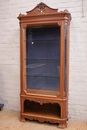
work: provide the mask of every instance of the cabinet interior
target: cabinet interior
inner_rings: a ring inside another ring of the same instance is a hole
[[[59,91],[60,87],[59,88],[60,84],[60,27],[56,26],[58,27],[49,27],[31,28],[27,28],[26,31],[26,86],[28,90],[31,89],[33,93],[33,90],[54,91],[53,92]],[[41,91],[37,91],[39,92]]]

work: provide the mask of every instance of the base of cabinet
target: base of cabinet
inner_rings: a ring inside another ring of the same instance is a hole
[[[54,98],[54,100],[49,97],[44,98],[44,99],[41,97],[36,97],[35,95],[35,99],[33,96],[33,98],[29,96],[22,96],[21,99],[22,104],[21,108],[20,119],[21,122],[25,122],[27,120],[25,119],[34,120],[38,120],[39,122],[43,122],[58,123],[58,128],[66,128],[67,126],[67,99],[58,99]]]
[[[61,128],[62,129],[67,127],[67,119],[55,118],[53,118],[49,117],[51,118],[47,117],[46,116],[45,114],[43,118],[43,116],[35,115],[27,113],[21,113],[20,121],[22,122],[26,122],[26,119],[33,120],[37,120],[42,123],[44,122],[57,123],[58,123],[58,128]]]

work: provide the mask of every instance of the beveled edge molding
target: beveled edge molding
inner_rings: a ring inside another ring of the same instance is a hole
[[[58,93],[55,95],[50,95],[44,94],[46,95],[42,94],[38,94],[40,93],[34,94],[36,93],[30,93],[25,90],[23,91],[26,95],[30,96],[34,95],[32,96],[38,96],[36,95],[43,97],[41,96],[48,97],[59,98],[60,97],[60,93]]]

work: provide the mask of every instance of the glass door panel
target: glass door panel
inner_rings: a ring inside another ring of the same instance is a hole
[[[57,95],[58,92],[60,88],[59,89],[60,81],[60,28],[58,27],[50,27],[46,28],[46,27],[44,28],[27,28],[26,31],[26,66],[26,75],[25,73],[26,78],[26,82],[27,86],[26,86],[29,91],[32,92],[39,94],[44,94],[48,93],[48,94],[53,92],[53,95]]]

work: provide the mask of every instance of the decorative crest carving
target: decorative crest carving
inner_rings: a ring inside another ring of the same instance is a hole
[[[57,13],[57,10],[59,9],[55,9],[51,8],[45,4],[41,2],[42,3],[40,3],[32,10],[27,12],[27,15],[29,15],[42,14],[53,13]]]
[[[21,20],[23,19],[21,18],[25,18],[26,16],[26,19],[24,19],[25,22],[27,18],[28,19],[28,16],[32,16],[33,17],[32,21],[33,20],[37,18],[33,16],[37,16],[37,15],[42,17],[43,16],[40,16],[44,14],[44,18],[46,13],[48,16],[49,14],[56,15],[54,16],[59,15],[60,19],[64,18],[65,22],[67,22],[71,20],[71,16],[67,9],[66,9],[63,11],[58,12],[58,9],[55,9],[50,7],[45,4],[45,3],[42,2],[38,4],[35,8],[30,11],[26,12],[28,14],[19,14],[19,15],[18,19]],[[58,25],[61,26],[61,24]],[[49,16],[49,17],[50,17],[51,16]],[[56,18],[57,20],[57,17]]]
[[[44,10],[46,6],[46,4],[45,4],[41,2],[41,3],[37,5],[38,10],[42,13]]]

